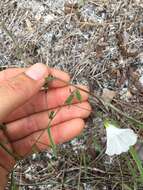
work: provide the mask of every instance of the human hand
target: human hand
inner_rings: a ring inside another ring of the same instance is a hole
[[[52,110],[56,110],[61,107],[59,111],[52,121],[51,126],[51,133],[55,143],[58,144],[63,143],[73,138],[79,134],[84,127],[84,123],[83,119],[89,116],[91,108],[87,101],[88,97],[88,94],[82,91],[80,92],[82,96],[82,102],[78,103],[76,99],[73,101],[74,105],[66,106],[64,104],[65,101],[70,94],[70,89],[74,88],[66,85],[62,82],[57,80],[52,81],[47,92],[47,93],[40,90],[44,83],[46,77],[50,74],[67,82],[69,82],[70,79],[67,73],[54,69],[48,69],[45,65],[41,64],[36,64],[31,67],[27,69],[8,69],[4,71],[0,72],[0,123],[5,123],[5,128],[1,129],[0,130],[0,190],[3,189],[7,182],[7,176],[13,167],[15,165],[16,161],[13,156],[3,149],[2,146],[6,147],[6,149],[11,153],[23,157],[28,154],[32,154],[32,147],[36,141],[36,148],[39,152],[43,150],[50,146],[50,142],[47,131],[43,132],[39,140],[37,140],[43,130],[47,127],[49,120],[48,114]],[[82,88],[87,90],[83,85]],[[83,107],[84,109],[79,108]]]

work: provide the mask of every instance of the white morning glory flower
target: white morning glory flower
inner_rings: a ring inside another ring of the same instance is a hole
[[[107,120],[104,124],[106,129],[107,137],[107,145],[106,152],[104,152],[110,156],[117,155],[118,155],[129,150],[130,146],[134,145],[137,141],[137,136],[132,129],[124,129],[118,128],[109,122]]]

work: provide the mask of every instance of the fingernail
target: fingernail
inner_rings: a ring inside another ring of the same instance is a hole
[[[47,70],[47,67],[44,65],[40,63],[38,63],[34,65],[29,68],[25,73],[27,76],[35,80],[39,80],[43,78]]]

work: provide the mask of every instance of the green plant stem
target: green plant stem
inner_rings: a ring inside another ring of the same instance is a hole
[[[17,161],[19,160],[19,157],[16,155],[2,144],[3,143],[0,143],[0,147],[4,150],[10,155]]]
[[[78,89],[86,93],[87,93],[97,101],[99,102],[97,103],[101,103],[106,109],[109,108],[113,110],[126,118],[139,125],[138,127],[141,128],[143,128],[143,123],[136,119],[130,116],[119,109],[112,104],[110,103],[105,102],[102,98],[97,95],[96,95],[92,93],[87,90],[83,89],[82,88],[70,83],[63,80],[55,77],[56,80],[59,80],[64,83],[68,85],[70,85],[76,88],[77,89]]]
[[[51,130],[49,126],[47,129],[50,142],[51,146],[52,149],[54,154],[55,158],[57,158],[57,154],[56,145],[51,134]]]
[[[49,120],[48,125],[45,129],[43,129],[41,133],[36,140],[32,146],[31,150],[32,149],[33,149],[37,142],[38,144],[38,142],[40,143],[42,142],[40,142],[39,141],[40,139],[44,133],[45,132],[47,131],[48,133],[49,138],[51,145],[52,148],[55,156],[55,158],[57,154],[56,151],[56,147],[55,149],[56,146],[52,137],[50,127],[51,127],[51,123],[54,118],[59,111],[60,111],[61,107],[59,107],[59,108],[54,115],[54,117]],[[27,156],[29,153],[28,151]]]

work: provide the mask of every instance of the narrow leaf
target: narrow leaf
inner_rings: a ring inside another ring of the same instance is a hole
[[[136,177],[137,169],[138,168],[134,168],[132,162],[131,161],[135,162],[133,161],[135,160],[132,160],[128,157],[130,156],[127,156],[125,157],[128,168],[134,180],[135,182],[135,180],[137,176]]]
[[[140,175],[143,181],[143,170],[142,163],[136,151],[132,146],[130,149],[130,153],[134,160],[140,173]]]
[[[81,102],[82,101],[82,97],[80,91],[78,89],[75,91],[75,95],[77,99],[77,100]]]
[[[74,97],[74,96],[73,92],[71,95],[69,95],[65,102],[66,105],[71,105],[72,102]]]

